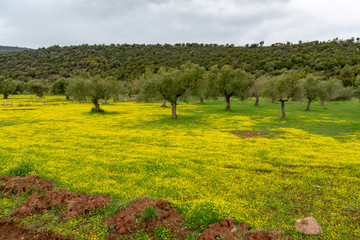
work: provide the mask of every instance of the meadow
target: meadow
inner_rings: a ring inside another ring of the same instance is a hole
[[[223,100],[207,100],[203,105],[193,99],[178,106],[178,120],[171,119],[171,108],[160,108],[161,102],[122,102],[103,105],[104,113],[90,113],[91,104],[74,102],[38,103],[31,106],[0,107],[0,174],[6,174],[19,163],[25,160],[33,164],[33,172],[44,178],[54,179],[58,186],[74,192],[109,195],[116,201],[123,202],[138,196],[147,196],[171,201],[182,215],[189,228],[197,229],[230,216],[237,222],[248,222],[252,228],[281,229],[295,238],[324,239],[360,239],[360,100],[325,103],[324,108],[317,102],[313,103],[309,112],[304,111],[306,103],[296,102],[286,102],[287,118],[281,119],[280,104],[261,99],[258,107],[253,106],[255,100],[246,100],[238,104],[239,100],[232,99],[232,110],[226,112]],[[295,220],[310,216],[315,217],[325,232],[319,237],[306,237],[296,232],[294,226]],[[241,137],[232,133],[243,131],[265,132],[269,134],[259,137]],[[24,99],[30,96],[12,96],[9,100]],[[57,96],[48,96],[43,99],[54,100],[64,98]],[[30,110],[13,110],[9,109],[34,109]]]

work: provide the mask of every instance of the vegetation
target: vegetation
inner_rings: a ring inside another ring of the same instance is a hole
[[[9,94],[13,93],[16,89],[17,84],[16,83],[15,81],[11,79],[6,79],[5,77],[1,77],[0,75],[0,93],[3,94],[3,98],[6,99],[7,99]]]
[[[30,49],[17,47],[7,46],[0,46],[0,53],[16,52],[27,50],[28,50]]]
[[[246,98],[250,95],[250,89],[253,84],[253,79],[251,75],[246,73],[246,72],[239,69],[235,70],[229,66],[225,64],[220,70],[216,79],[216,85],[215,89],[218,93],[216,96],[220,94],[225,97],[226,105],[226,110],[230,110],[230,99],[232,96],[236,96],[242,99],[242,100]]]
[[[36,166],[29,174],[36,173],[42,177],[54,179],[59,186],[73,192],[110,195],[114,199],[125,202],[137,196],[149,196],[153,199],[160,198],[171,201],[182,214],[187,226],[197,229],[230,216],[237,222],[248,222],[252,228],[282,229],[296,239],[300,239],[304,236],[294,230],[295,219],[314,216],[323,228],[325,233],[313,239],[358,239],[360,235],[357,223],[359,215],[359,167],[360,151],[359,112],[360,104],[359,100],[345,101],[334,101],[322,107],[317,99],[312,102],[311,111],[304,111],[307,103],[290,101],[286,103],[288,115],[286,119],[279,119],[280,105],[262,98],[258,107],[253,107],[255,100],[244,100],[242,105],[234,105],[231,112],[224,109],[223,99],[206,101],[203,105],[190,98],[188,104],[178,105],[179,118],[174,122],[169,116],[169,109],[159,107],[162,100],[150,103],[136,102],[110,102],[104,107],[108,115],[89,114],[90,103],[64,102],[64,96],[53,97],[45,96],[41,100],[58,100],[58,103],[31,106],[36,110],[0,111],[0,174],[6,174],[25,159]],[[91,234],[99,239],[105,236],[107,230],[102,223],[102,214],[92,218],[78,218],[60,222],[47,213],[51,226],[58,233],[85,239]],[[232,132],[266,132],[270,134],[261,137],[251,138],[235,136]],[[2,217],[14,203],[6,197],[0,198],[0,210]],[[95,221],[85,229],[77,227],[78,222],[90,222]],[[35,225],[39,215],[23,220]],[[30,95],[16,95],[11,99],[20,100]],[[14,106],[13,109],[28,109],[29,107]]]
[[[357,76],[360,72],[360,56],[357,51],[360,47],[360,41],[356,39],[341,40],[337,38],[326,42],[315,41],[311,42],[300,42],[296,44],[287,43],[285,44],[279,43],[266,46],[259,44],[254,44],[242,46],[192,43],[171,45],[167,44],[163,45],[126,44],[120,45],[86,45],[61,47],[55,46],[33,50],[0,54],[0,74],[16,80],[27,81],[31,79],[47,79],[53,81],[61,77],[75,77],[85,73],[91,76],[99,75],[103,77],[111,76],[121,81],[130,82],[139,78],[148,69],[156,73],[160,67],[170,67],[175,68],[187,62],[195,63],[209,70],[211,66],[216,65],[220,68],[225,65],[229,65],[236,69],[240,68],[252,74],[262,74],[278,75],[283,68],[289,70],[293,69],[302,71],[306,74],[315,72],[323,75],[325,79],[335,77],[343,82],[343,86],[353,86]]]
[[[6,111],[0,111],[0,174],[25,175],[36,173],[42,177],[51,178],[61,187],[75,192],[108,195],[120,202],[126,202],[138,196],[147,196],[171,201],[185,220],[188,228],[199,229],[230,216],[237,222],[248,222],[253,228],[282,229],[296,239],[304,237],[293,228],[296,219],[313,215],[323,227],[324,233],[318,239],[360,239],[358,224],[359,212],[359,171],[360,147],[359,116],[360,102],[351,98],[360,96],[360,40],[334,40],[326,42],[313,42],[294,44],[276,44],[266,47],[259,43],[240,47],[210,44],[140,45],[80,46],[62,47],[56,46],[34,50],[0,54],[0,93],[14,101],[1,105]],[[98,234],[98,239],[104,238],[110,228],[103,224],[102,212],[95,213],[94,218],[79,218],[59,223],[52,212],[45,215],[26,218],[23,223],[38,224],[46,218],[51,220],[49,226],[59,234],[86,239],[91,234]],[[0,194],[0,218],[7,215],[18,201]],[[93,221],[96,229],[79,230],[71,221],[88,222]],[[160,238],[171,238],[172,232],[160,225],[153,233]],[[158,214],[153,207],[142,212],[142,220],[151,221]],[[161,101],[164,106],[167,100],[172,106],[172,118],[179,118],[176,122],[167,117],[170,110],[159,107]],[[94,105],[93,112],[104,112],[99,103],[106,104],[106,113],[89,115],[89,100]],[[134,96],[146,102],[119,102],[125,95],[132,100]],[[230,98],[242,103],[230,108]],[[148,234],[139,232],[138,238],[148,239]],[[48,91],[59,96],[44,96]],[[226,112],[220,97],[226,100]],[[41,97],[34,100],[30,93]],[[285,119],[285,102],[288,114]],[[282,119],[278,118],[280,106]]]
[[[181,65],[179,69],[167,69],[161,68],[157,74],[145,75],[143,79],[141,97],[147,101],[158,96],[170,102],[172,107],[172,118],[175,119],[177,118],[176,109],[178,99],[182,96],[183,100],[186,96],[185,94],[191,87],[199,89],[198,82],[200,81],[205,70],[199,67],[201,66],[195,64],[187,63],[188,64]]]
[[[88,97],[94,105],[93,111],[97,111],[102,112],[99,103],[99,99],[104,99],[105,101],[112,96],[116,96],[119,93],[120,89],[117,85],[119,84],[114,80],[110,78],[105,79],[98,77],[93,77],[86,79],[76,78],[72,80],[69,84],[66,89],[67,94],[74,97],[76,99],[81,101],[86,100]]]

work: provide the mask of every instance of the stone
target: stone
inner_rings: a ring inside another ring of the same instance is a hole
[[[346,206],[346,208],[350,210],[355,211],[355,208],[350,206]]]
[[[296,220],[295,225],[295,229],[300,232],[305,234],[312,235],[317,235],[323,233],[322,227],[319,224],[313,217],[307,217],[303,219]]]

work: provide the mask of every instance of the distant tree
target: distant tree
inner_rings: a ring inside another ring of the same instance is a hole
[[[0,77],[0,93],[3,94],[3,98],[6,99],[8,98],[8,95],[13,93],[16,89],[16,82],[10,78]]]
[[[115,94],[117,94],[118,89],[116,81],[110,79],[106,79],[95,76],[96,77],[91,77],[87,79],[79,78],[75,78],[71,80],[67,89],[67,94],[74,97],[74,99],[82,101],[89,98],[95,107],[91,111],[104,111],[100,107],[99,103],[99,99],[105,99],[109,98]]]
[[[52,94],[65,95],[67,100],[69,100],[69,95],[67,95],[67,88],[69,84],[69,79],[64,78],[60,78],[54,82],[51,86],[51,92]]]
[[[354,96],[360,99],[360,74],[358,75],[357,76],[355,83],[355,87]]]
[[[323,91],[321,83],[319,78],[311,74],[301,80],[301,84],[303,89],[303,96],[308,100],[307,105],[307,109],[306,107],[305,111],[309,111],[311,102],[316,99],[321,97],[322,95],[322,91]]]
[[[240,69],[234,70],[230,65],[224,65],[220,70],[217,79],[217,89],[219,93],[225,97],[226,105],[226,110],[231,110],[230,105],[230,99],[232,96],[236,96],[242,99],[249,97],[251,88],[253,84],[254,80],[252,75]]]
[[[26,87],[26,83],[22,81],[17,80],[15,81],[16,83],[16,87],[13,93],[13,94],[22,93],[25,91]]]
[[[161,98],[166,100],[171,103],[172,109],[172,118],[177,119],[176,109],[178,98],[181,96],[185,98],[186,97],[186,93],[190,88],[192,86],[193,82],[198,80],[198,70],[192,63],[186,63],[188,64],[181,65],[180,68],[181,69],[171,68],[167,70],[164,68],[160,68],[157,74],[151,74],[147,73],[142,79],[142,88],[141,93],[142,99],[147,100],[161,96]]]
[[[285,118],[285,102],[289,101],[290,99],[294,99],[300,95],[301,91],[299,84],[299,78],[297,75],[297,71],[289,71],[279,75],[271,78],[267,83],[263,92],[264,96],[265,96],[276,99],[277,101],[281,102],[282,118]]]
[[[217,65],[212,65],[209,70],[205,72],[204,76],[206,83],[206,91],[205,98],[211,98],[216,99],[221,95],[219,92],[217,84],[217,80],[219,72],[219,69]]]
[[[27,90],[28,88],[29,92],[34,93],[39,97],[43,97],[43,95],[48,89],[47,85],[46,84],[43,80],[32,80],[27,83]]]
[[[322,106],[324,105],[324,101],[328,101],[335,100],[339,95],[339,90],[343,88],[343,85],[341,81],[336,78],[333,77],[328,80],[320,81],[321,89],[319,97],[321,105]]]
[[[269,79],[269,76],[265,75],[261,76],[254,81],[254,84],[251,89],[251,96],[255,98],[255,106],[258,106],[260,96],[262,95],[263,90],[266,83]]]
[[[342,101],[351,100],[354,96],[354,87],[350,86],[346,86],[348,87],[343,87],[339,89],[338,90],[338,95],[336,99],[334,99],[338,101]]]
[[[191,83],[191,85],[189,89],[190,95],[194,96],[199,97],[201,105],[203,103],[205,98],[207,98],[208,80],[209,79],[205,77],[205,72],[206,72],[205,68],[200,66],[197,64],[188,64],[182,66],[182,73],[184,76],[186,75],[191,78],[192,78]]]

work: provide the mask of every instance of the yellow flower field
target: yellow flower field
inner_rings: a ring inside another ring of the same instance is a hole
[[[28,160],[35,164],[34,172],[42,177],[54,179],[59,186],[75,192],[110,195],[115,199],[123,201],[139,196],[164,199],[172,202],[185,218],[189,227],[196,228],[214,219],[222,219],[230,215],[236,221],[249,223],[253,228],[282,229],[297,239],[303,236],[294,230],[295,220],[310,216],[314,217],[323,228],[324,232],[318,239],[360,239],[360,129],[336,135],[313,133],[298,127],[297,118],[304,124],[329,123],[340,127],[345,122],[353,121],[353,127],[360,126],[360,118],[346,119],[337,119],[336,115],[319,108],[319,114],[308,115],[299,109],[297,117],[281,120],[276,108],[267,102],[265,107],[254,110],[249,100],[242,105],[233,105],[234,112],[226,112],[223,102],[210,101],[203,105],[193,103],[178,105],[178,120],[170,119],[171,109],[161,108],[159,103],[147,103],[125,102],[103,105],[105,114],[90,114],[91,103],[68,103],[50,104],[42,103],[31,106],[12,106],[13,109],[33,108],[33,110],[0,110],[0,174],[4,174],[22,160]],[[266,129],[274,134],[269,137],[243,138],[230,133],[234,131],[258,131]],[[355,101],[345,104],[355,104],[360,113],[359,103]],[[299,105],[293,104],[291,108],[296,109]]]

